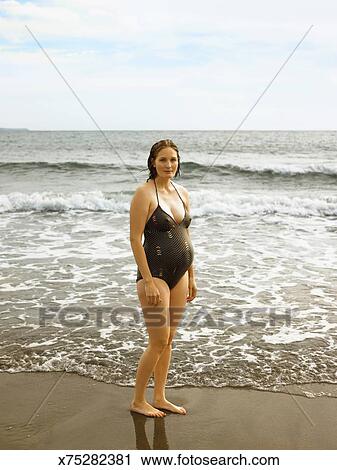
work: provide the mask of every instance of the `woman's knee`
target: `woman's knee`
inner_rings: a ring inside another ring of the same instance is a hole
[[[169,338],[162,338],[151,341],[149,344],[150,349],[154,350],[156,352],[163,352],[167,347],[171,347],[170,346]]]

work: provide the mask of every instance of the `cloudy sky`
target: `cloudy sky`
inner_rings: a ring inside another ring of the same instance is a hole
[[[71,129],[92,130],[96,128],[25,27],[29,28],[102,129],[154,130],[203,129],[235,129],[269,83],[308,29],[313,27],[244,123],[241,129],[337,129],[337,2],[330,0],[285,0],[279,1],[261,0],[64,0],[24,1],[0,0],[0,127],[26,127],[32,129]]]

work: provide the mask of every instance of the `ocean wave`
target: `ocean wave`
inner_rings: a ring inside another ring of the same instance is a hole
[[[98,212],[105,211],[123,214],[129,210],[129,205],[125,197],[123,201],[119,195],[109,199],[102,191],[93,191],[91,192],[62,193],[42,192],[37,192],[28,194],[24,193],[16,192],[5,195],[0,195],[0,212],[61,212],[75,210],[85,210]]]
[[[28,162],[0,162],[0,170],[33,170],[42,169],[59,170],[63,171],[79,169],[100,169],[98,168],[107,169],[119,169],[121,165],[120,164],[106,163],[69,161],[59,162],[35,161]]]
[[[245,174],[254,174],[257,176],[281,176],[285,177],[304,176],[320,176],[337,177],[337,164],[320,163],[314,164],[282,164],[272,163],[270,164],[254,162],[253,164],[245,163],[228,163],[221,165],[215,165],[213,166],[200,164],[195,162],[186,162],[182,164],[182,169],[186,175],[191,173],[194,177],[196,172],[201,175],[206,174],[212,175]]]
[[[260,156],[256,155],[254,163],[229,163],[218,165],[203,164],[191,161],[181,162],[181,169],[182,173],[186,178],[193,177],[200,177],[206,174],[220,176],[234,174],[254,174],[257,176],[271,176],[294,177],[298,176],[307,177],[317,176],[337,178],[337,164],[333,163],[320,163],[302,164],[296,163],[292,164],[280,163],[259,163],[255,160]],[[60,162],[32,161],[30,162],[0,162],[0,171],[19,171],[23,170],[27,171],[31,170],[33,171],[43,169],[47,170],[62,171],[101,170],[111,170],[120,171],[122,166],[120,162],[116,163],[108,162],[88,162],[68,161]],[[138,173],[140,170],[147,171],[147,168],[139,161],[139,165],[129,164],[125,167]]]
[[[216,215],[229,216],[239,216],[243,217],[254,215],[280,214],[298,217],[324,216],[337,216],[337,197],[290,197],[285,195],[263,196],[235,194],[225,194],[219,191],[202,189],[198,191],[190,191],[192,213],[192,217],[200,217]],[[5,195],[0,195],[0,213],[11,212],[55,212],[77,210],[92,211],[97,212],[101,211],[124,215],[128,214],[130,207],[130,192],[106,193],[99,191],[90,192],[62,193],[45,192],[25,193],[15,192]]]

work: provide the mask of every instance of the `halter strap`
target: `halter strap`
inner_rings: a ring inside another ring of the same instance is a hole
[[[177,189],[173,183],[172,180],[171,182],[174,187],[176,191],[184,206],[185,209],[185,204],[179,193]]]
[[[175,189],[179,197],[183,204],[184,208],[185,210],[186,208],[185,204],[179,193],[176,187],[171,180],[171,183]],[[160,206],[159,201],[159,199],[157,189],[156,182],[154,178],[155,190],[156,188],[156,194],[157,198],[158,206]]]
[[[159,207],[159,201],[157,189],[156,183],[154,178],[154,182],[156,191],[156,193],[158,205]]]

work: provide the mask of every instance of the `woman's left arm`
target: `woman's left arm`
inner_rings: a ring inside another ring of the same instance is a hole
[[[188,270],[188,275],[189,279],[194,280],[195,278],[194,268],[193,263],[192,263]],[[190,228],[187,228],[187,231],[190,236],[189,229]]]
[[[189,302],[193,300],[196,296],[197,290],[197,285],[196,287],[194,268],[193,263],[192,263],[188,270],[188,291],[187,302]],[[190,211],[190,207],[189,196],[188,192],[184,187],[185,191],[186,203],[186,208],[189,213]],[[187,227],[187,231],[190,236],[189,229]]]
[[[191,212],[190,201],[190,200],[187,189],[184,188],[185,195],[186,201],[186,208],[187,212]],[[189,279],[194,279],[194,269],[193,262],[190,267],[188,269],[188,275]],[[188,234],[189,236],[190,234],[189,228],[186,229]]]

